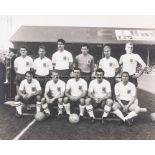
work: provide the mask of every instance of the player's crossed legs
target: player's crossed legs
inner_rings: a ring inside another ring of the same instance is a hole
[[[147,112],[147,109],[145,108],[141,108],[138,104],[138,99],[136,99],[133,104],[132,103],[126,111],[124,111],[124,110],[118,102],[115,102],[113,105],[112,110],[113,108],[113,113],[117,115],[121,120],[121,124],[126,123],[127,126],[131,126],[133,122],[133,118],[137,116],[139,116],[137,115],[141,112]],[[122,100],[120,101],[125,105],[126,105],[130,102],[128,101],[126,101]]]

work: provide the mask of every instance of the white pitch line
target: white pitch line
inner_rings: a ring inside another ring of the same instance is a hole
[[[35,119],[27,125],[17,136],[12,139],[14,140],[19,140],[28,129],[37,121]]]

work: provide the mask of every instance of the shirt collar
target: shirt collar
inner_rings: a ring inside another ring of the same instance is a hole
[[[27,56],[23,58],[22,56],[19,56],[23,59],[27,58]]]
[[[41,60],[45,59],[45,57],[41,59],[39,56],[40,61]]]
[[[59,53],[63,53],[67,50],[64,49],[63,51],[58,50]]]

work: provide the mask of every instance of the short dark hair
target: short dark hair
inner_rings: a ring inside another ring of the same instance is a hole
[[[80,70],[80,74],[81,73],[81,69],[77,67],[76,66],[73,70],[74,73],[74,70]]]
[[[128,45],[133,45],[131,46],[135,45],[131,42],[127,42],[125,45],[125,47]]]
[[[59,74],[57,70],[52,70],[51,76],[53,73],[55,73]]]
[[[99,67],[96,71],[96,74],[98,72],[102,72],[104,76],[104,71],[100,68]]]
[[[32,71],[28,71],[25,73],[25,77],[27,74],[33,75],[34,77],[34,72]]]
[[[125,71],[123,72],[122,72],[121,76],[122,78],[123,74],[127,74],[129,77],[129,73]]]
[[[107,48],[111,50],[111,47],[109,45],[105,45],[103,48],[104,51],[105,49],[106,48]]]
[[[84,45],[83,43],[81,47],[87,47],[88,50],[89,48],[88,44],[85,43]]]
[[[21,46],[20,49],[23,48],[27,50],[27,47],[23,46]]]
[[[65,46],[66,43],[64,39],[59,39],[58,38],[57,43],[60,42],[62,42]]]
[[[45,50],[46,52],[46,47],[44,45],[40,45],[39,48],[40,50],[40,48]]]

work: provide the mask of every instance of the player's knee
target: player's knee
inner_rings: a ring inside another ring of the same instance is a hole
[[[104,109],[105,104],[106,106],[106,101],[105,100],[101,102],[101,108]]]
[[[63,98],[58,98],[58,103],[62,104],[63,100]]]
[[[112,107],[112,110],[115,111],[120,108],[117,106],[117,103],[114,103]]]
[[[46,100],[43,101],[45,102],[41,102],[41,104],[42,106],[50,104],[46,102]]]
[[[90,105],[91,103],[91,99],[89,98],[88,97],[85,101],[86,106],[87,105]]]
[[[113,103],[112,99],[108,99],[107,98],[106,105],[111,106],[113,105]]]
[[[41,100],[42,103],[45,103],[46,101],[45,97],[44,99],[43,97]]]
[[[140,107],[136,107],[138,108],[135,108],[135,112],[136,114],[140,113]]]
[[[134,102],[137,106],[138,104],[138,100],[137,98]]]
[[[36,98],[37,101],[41,101],[41,96],[39,95],[37,95]]]
[[[80,99],[80,104],[83,105],[85,105],[85,99],[83,98]]]
[[[15,102],[19,101],[20,100],[20,96],[16,95],[15,98]]]
[[[129,108],[130,111],[134,111],[137,115],[140,111],[140,107],[138,106],[136,106],[132,108]]]
[[[129,108],[130,111],[134,111],[138,114],[140,111],[141,110],[139,106],[138,105],[138,100],[137,98],[134,102]]]
[[[67,104],[68,100],[68,97],[64,97],[64,104]]]

